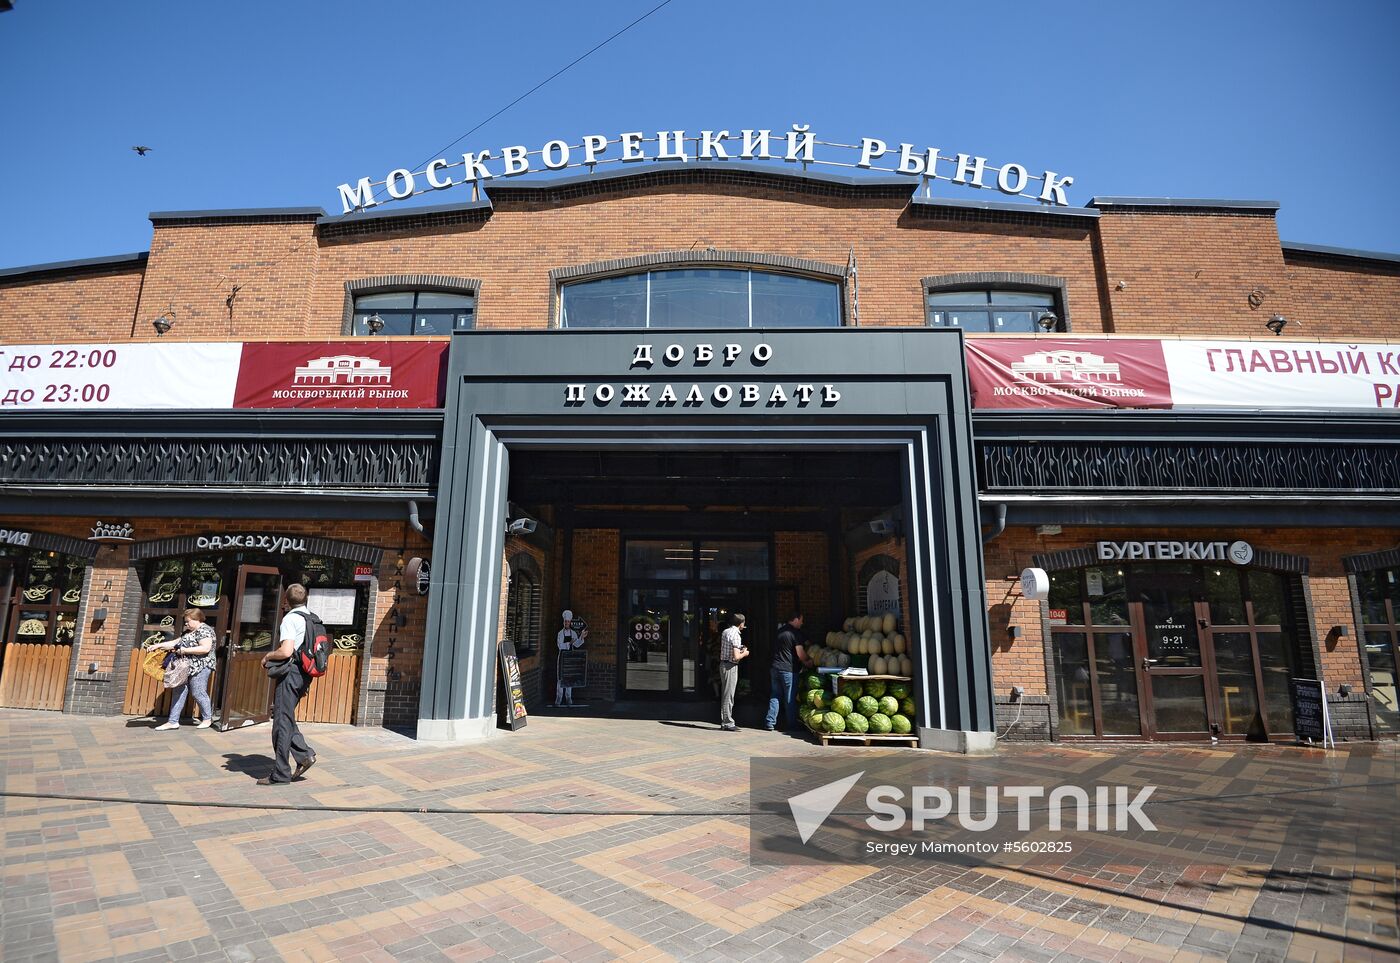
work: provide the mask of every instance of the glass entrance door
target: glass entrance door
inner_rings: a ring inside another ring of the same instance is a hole
[[[282,577],[278,568],[244,565],[239,568],[233,607],[230,619],[231,626],[223,686],[219,729],[224,730],[264,722],[270,718],[271,684],[261,663],[262,658],[279,644],[278,635],[281,612]]]
[[[1205,614],[1197,601],[1196,574],[1191,566],[1159,565],[1135,568],[1131,575],[1139,601],[1134,604],[1143,629],[1139,635],[1143,648],[1141,664],[1146,681],[1150,735],[1183,739],[1207,738],[1211,735],[1206,685],[1209,668],[1200,630],[1205,623]]]
[[[623,644],[625,673],[623,683],[624,693],[633,696],[650,694],[682,697],[696,695],[701,670],[699,665],[700,627],[694,589],[679,587],[631,588],[627,594],[628,607]]]

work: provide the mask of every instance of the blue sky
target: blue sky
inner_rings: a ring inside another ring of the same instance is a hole
[[[1080,207],[1093,196],[1136,195],[1277,200],[1283,240],[1400,253],[1400,195],[1392,172],[1400,143],[1396,98],[1400,91],[1400,2],[971,3],[796,0],[676,0],[461,143],[456,152],[628,131],[774,128],[807,123],[820,139],[850,143],[865,135],[1072,174],[1069,203]],[[191,2],[20,0],[0,18],[0,85],[4,90],[0,267],[147,250],[150,211],[317,205],[338,213],[337,184],[421,162],[546,77],[657,4],[659,0],[519,3]],[[942,196],[1002,200],[1001,196],[940,183]],[[438,204],[467,197],[451,190],[423,199]],[[143,158],[129,150],[138,143],[155,148]]]

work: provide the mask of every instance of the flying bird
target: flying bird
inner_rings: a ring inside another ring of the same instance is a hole
[[[131,149],[136,152],[140,156],[145,156],[146,153],[152,150],[152,148],[148,146],[133,146]]]

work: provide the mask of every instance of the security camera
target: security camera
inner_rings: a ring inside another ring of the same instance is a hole
[[[885,536],[894,534],[895,530],[895,525],[891,520],[883,518],[878,518],[870,521],[869,526],[872,533],[876,535]]]
[[[522,517],[511,521],[507,527],[507,533],[517,535],[527,535],[532,533],[537,529],[538,523],[534,518]]]

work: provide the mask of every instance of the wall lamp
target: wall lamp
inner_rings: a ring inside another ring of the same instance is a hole
[[[384,321],[376,312],[365,320],[365,324],[371,336],[377,335],[384,329]]]
[[[1043,331],[1048,332],[1058,329],[1059,319],[1054,313],[1047,312],[1040,315],[1037,320],[1037,324]]]
[[[896,520],[887,518],[877,518],[870,520],[869,525],[870,531],[874,534],[880,536],[898,536],[901,532],[901,528],[899,524]]]
[[[162,336],[170,330],[175,319],[174,311],[171,310],[154,319],[151,323],[158,337]]]
[[[1288,322],[1286,318],[1279,314],[1275,314],[1269,320],[1265,322],[1265,326],[1276,336],[1280,335],[1282,331]]]

